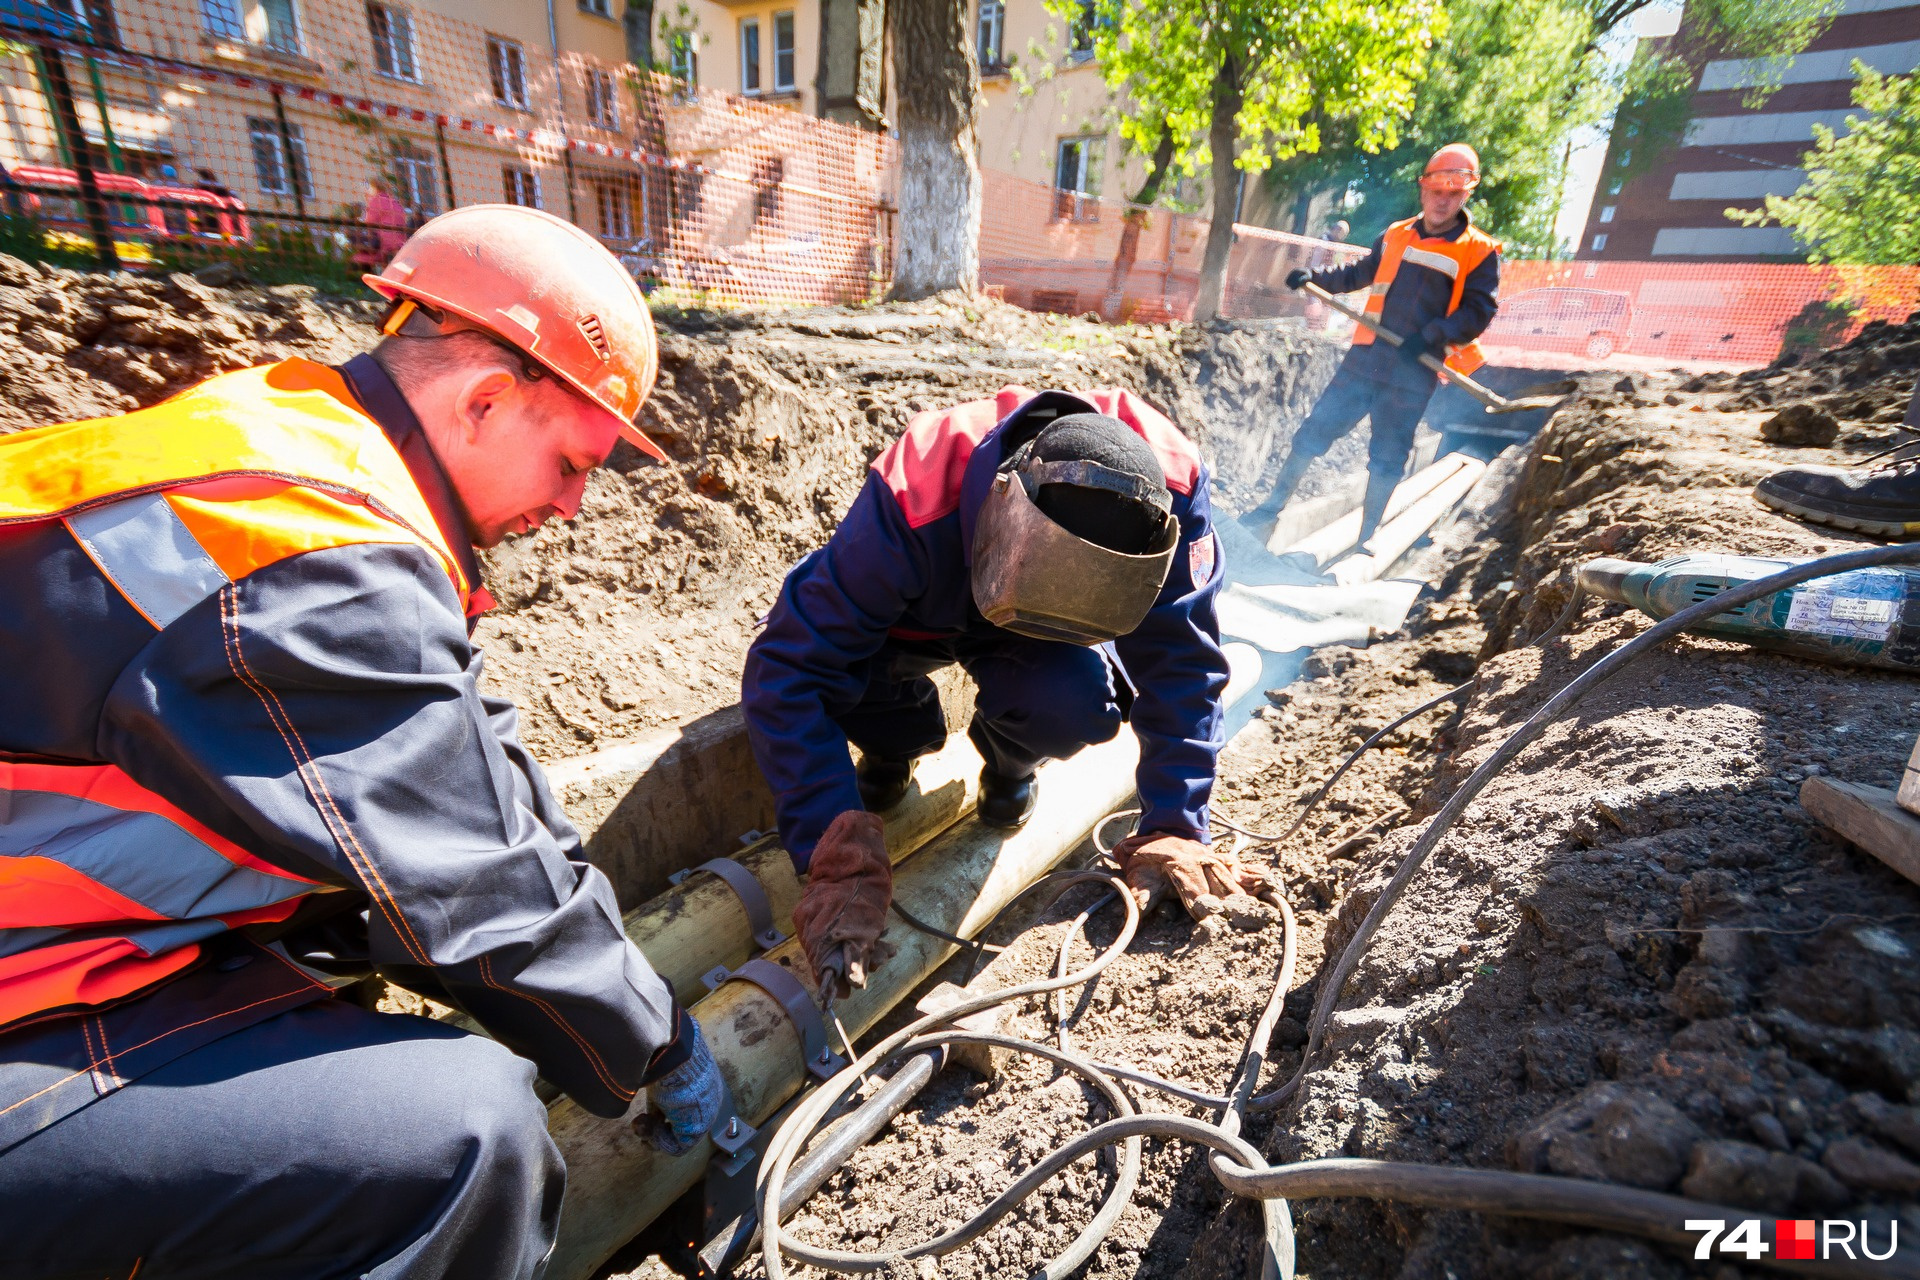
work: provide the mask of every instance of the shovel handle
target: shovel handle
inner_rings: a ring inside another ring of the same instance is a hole
[[[1497,412],[1512,411],[1515,406],[1468,376],[1449,367],[1430,354],[1424,353],[1420,357],[1420,364],[1444,378],[1453,382],[1484,406]],[[1398,349],[1406,340],[1311,281],[1306,281],[1303,287],[1311,294]]]

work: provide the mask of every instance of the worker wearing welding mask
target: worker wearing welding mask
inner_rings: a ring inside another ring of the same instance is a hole
[[[1165,416],[1126,391],[1033,391],[1010,386],[993,398],[919,415],[870,468],[864,487],[829,542],[793,568],[745,664],[743,702],[752,747],[775,795],[783,842],[809,880],[793,920],[816,974],[838,953],[849,981],[880,960],[892,879],[880,816],[909,792],[916,758],[941,748],[948,730],[932,671],[958,663],[979,688],[968,735],[984,760],[977,817],[992,827],[1018,828],[1036,806],[1039,764],[1112,738],[1129,721],[1142,744],[1136,778],[1143,809],[1136,831],[1115,849],[1125,877],[1141,900],[1168,886],[1197,917],[1234,892],[1268,892],[1268,881],[1209,843],[1208,818],[1228,672],[1215,615],[1223,568],[1207,502],[1208,473],[1196,449]]]
[[[1296,490],[1309,466],[1366,418],[1370,419],[1368,470],[1359,541],[1364,546],[1381,523],[1392,491],[1404,476],[1418,424],[1437,386],[1438,375],[1419,361],[1430,354],[1460,373],[1470,374],[1485,361],[1475,341],[1496,315],[1501,244],[1474,226],[1465,204],[1480,181],[1479,158],[1471,146],[1455,143],[1436,150],[1419,180],[1421,214],[1390,225],[1373,243],[1367,256],[1346,266],[1319,271],[1293,270],[1285,282],[1296,291],[1310,282],[1336,295],[1367,289],[1364,313],[1403,341],[1397,350],[1360,325],[1336,374],[1294,436],[1274,489],[1242,522],[1269,528]]]

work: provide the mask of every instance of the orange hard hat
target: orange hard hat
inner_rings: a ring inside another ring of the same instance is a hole
[[[1420,179],[1421,185],[1438,190],[1471,191],[1478,185],[1480,178],[1480,161],[1475,149],[1465,143],[1452,143],[1439,148],[1429,160]]]
[[[648,306],[633,277],[598,240],[570,222],[534,208],[480,203],[434,217],[414,232],[380,273],[362,276],[365,283],[388,300],[414,302],[420,309],[447,314],[441,330],[474,326],[531,358],[619,420],[621,435],[650,456],[664,461],[664,452],[638,429],[634,421],[654,382],[658,367],[657,341]],[[394,332],[408,317],[396,312],[385,331]]]

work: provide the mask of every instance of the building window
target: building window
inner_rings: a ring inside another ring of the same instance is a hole
[[[1057,188],[1055,218],[1059,220],[1093,221],[1098,219],[1098,199],[1104,162],[1104,137],[1074,137],[1058,141],[1055,184]]]
[[[278,121],[268,118],[249,118],[248,127],[257,183],[262,192],[274,195],[291,195],[296,180],[302,197],[311,197],[313,193],[303,132],[301,125],[288,123],[284,137]],[[292,147],[289,155],[287,143]]]
[[[792,92],[796,88],[795,16],[792,11],[778,12],[773,15],[773,89],[777,92]]]
[[[578,6],[580,11],[591,15],[606,18],[613,18],[611,0],[579,0]]]
[[[505,202],[509,204],[538,209],[541,205],[539,179],[537,174],[528,167],[517,165],[505,165],[502,170]]]
[[[517,42],[494,36],[487,36],[487,47],[490,76],[494,99],[499,104],[522,110],[528,109],[524,54],[522,47]]]
[[[669,75],[686,89],[698,88],[698,57],[693,33],[684,31],[674,32],[668,42]]]
[[[1093,57],[1093,38],[1096,21],[1095,0],[1081,0],[1078,11],[1071,24],[1069,34],[1069,60],[1082,61]]]
[[[585,89],[587,112],[590,121],[596,126],[611,130],[619,129],[618,101],[613,76],[609,71],[597,68],[588,68],[585,72]]]
[[[1612,205],[1607,205],[1602,207],[1599,213],[1598,221],[1602,223],[1610,223],[1614,218],[1616,211],[1616,206]]]
[[[374,48],[376,69],[385,75],[411,81],[419,80],[411,15],[404,9],[384,3],[367,3],[367,14],[369,30]]]
[[[200,0],[200,12],[203,29],[210,35],[218,38],[242,41],[247,39],[245,24],[236,0]]]
[[[632,214],[630,193],[626,184],[617,180],[595,182],[597,209],[601,237],[609,239],[630,239],[632,235]]]
[[[402,151],[393,157],[392,168],[395,179],[395,194],[412,213],[422,218],[429,217],[438,211],[437,165],[430,157]]]
[[[293,0],[261,0],[258,12],[262,30],[258,42],[276,51],[298,55],[301,51],[300,32]]]
[[[1593,236],[1591,244],[1591,251],[1595,252],[1599,252],[1605,249],[1608,239],[1607,233],[1598,233]]]
[[[760,42],[760,27],[757,19],[745,19],[739,23],[739,40],[741,71],[741,90],[743,94],[753,94],[761,91]]]
[[[981,69],[997,69],[1004,65],[1003,52],[1005,6],[1002,0],[979,0],[979,5],[976,34],[976,55]]]

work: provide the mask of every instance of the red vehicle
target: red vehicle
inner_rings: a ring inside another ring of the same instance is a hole
[[[1630,296],[1624,292],[1570,287],[1548,287],[1524,291],[1502,300],[1495,317],[1482,339],[1485,343],[1530,348],[1572,349],[1592,359],[1603,359],[1617,351],[1626,351],[1632,340],[1633,310]]]
[[[96,181],[107,202],[108,219],[116,234],[144,240],[211,239],[242,243],[250,236],[245,206],[238,198],[198,188],[148,182],[128,175],[96,172]],[[83,235],[88,233],[85,211],[80,207],[78,175],[70,168],[30,164],[15,167],[8,176],[27,204],[49,227]]]

